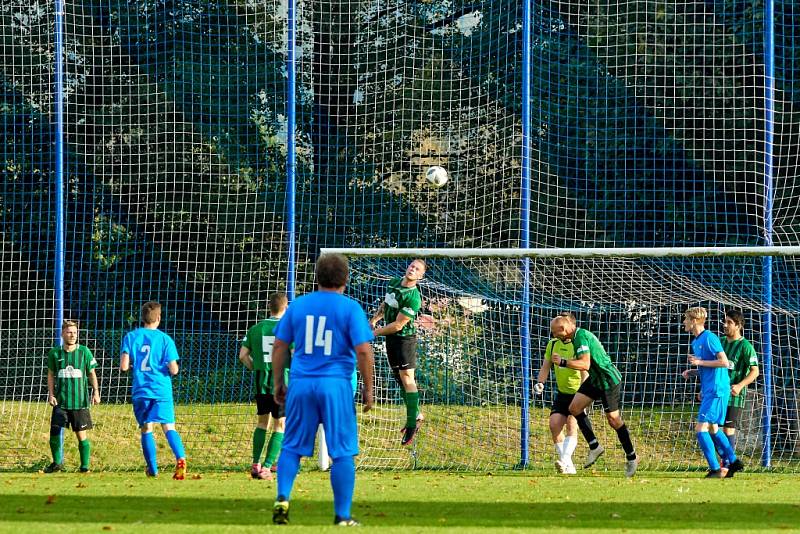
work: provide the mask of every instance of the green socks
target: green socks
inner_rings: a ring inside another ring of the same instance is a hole
[[[405,400],[407,412],[406,428],[415,428],[417,424],[416,418],[419,413],[419,392],[415,391],[416,392],[405,392]]]
[[[253,463],[255,464],[260,463],[261,454],[262,454],[266,440],[267,430],[259,427],[256,427],[253,434]]]
[[[50,435],[49,443],[54,463],[59,465],[63,463],[63,452],[61,439],[61,435]]]
[[[90,440],[86,439],[78,442],[78,446],[80,457],[80,467],[83,469],[88,469],[90,464],[91,444]]]
[[[284,436],[284,432],[273,432],[269,441],[266,458],[264,464],[265,467],[271,467],[275,462],[280,452]]]

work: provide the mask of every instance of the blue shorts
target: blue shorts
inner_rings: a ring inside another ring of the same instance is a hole
[[[134,414],[140,427],[147,423],[175,423],[174,405],[172,401],[166,401],[145,398],[143,399],[134,399],[133,404]]]
[[[308,457],[313,455],[316,435],[319,424],[323,424],[328,452],[332,459],[359,454],[356,413],[351,380],[347,378],[325,378],[295,378],[289,383],[286,401],[286,428],[282,445],[282,449],[299,455]]]
[[[718,397],[707,397],[703,396],[698,414],[697,421],[712,424],[723,425],[725,422],[729,397],[728,396]]]

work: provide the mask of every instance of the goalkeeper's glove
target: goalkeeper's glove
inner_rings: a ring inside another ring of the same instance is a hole
[[[538,382],[533,386],[533,390],[535,394],[540,395],[543,393],[544,389],[544,384]]]

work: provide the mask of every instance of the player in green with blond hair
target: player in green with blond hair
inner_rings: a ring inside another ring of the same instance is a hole
[[[242,343],[239,354],[240,361],[254,373],[254,383],[258,422],[253,434],[252,442],[253,460],[251,468],[251,476],[255,479],[269,480],[273,478],[270,470],[276,463],[282,444],[285,428],[285,406],[276,403],[274,397],[274,379],[272,371],[272,350],[275,339],[274,332],[288,305],[287,296],[283,293],[275,293],[270,296],[268,305],[270,316],[249,329]],[[267,445],[266,457],[262,466],[261,457],[266,441],[271,422],[273,430]],[[287,368],[285,372],[287,383],[289,369]]]
[[[48,403],[53,407],[50,431],[50,445],[53,462],[44,469],[45,474],[63,470],[63,427],[71,426],[77,437],[80,457],[80,472],[89,472],[90,464],[91,444],[86,433],[93,427],[89,410],[90,404],[100,404],[100,398],[98,381],[95,370],[97,363],[91,351],[85,346],[78,344],[78,326],[76,321],[67,320],[62,323],[62,346],[51,349],[47,357],[47,367]],[[93,391],[91,399],[88,394],[89,383]]]
[[[421,295],[417,286],[418,281],[424,277],[427,267],[423,259],[415,259],[409,264],[403,277],[397,277],[390,280],[384,301],[370,321],[375,336],[386,336],[386,350],[390,366],[397,381],[401,388],[400,392],[406,406],[406,420],[400,445],[406,446],[412,443],[417,433],[420,423],[424,420],[419,407],[419,394],[414,374],[416,366],[417,348],[416,328],[414,322],[421,307]],[[377,324],[383,318],[384,326],[376,329]]]

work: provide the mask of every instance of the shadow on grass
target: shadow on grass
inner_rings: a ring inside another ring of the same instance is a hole
[[[353,514],[368,526],[461,526],[505,528],[590,528],[730,530],[734,524],[736,530],[780,528],[794,528],[800,513],[798,505],[782,503],[614,503],[590,502],[525,504],[500,500],[494,502],[399,501],[355,503]],[[139,524],[146,526],[177,524],[190,525],[253,525],[253,512],[261,514],[268,523],[272,500],[266,494],[264,499],[162,497],[54,496],[38,495],[4,495],[0,509],[0,523],[15,523],[24,529],[25,522]],[[294,525],[330,525],[333,513],[331,500],[292,500],[291,518]]]

